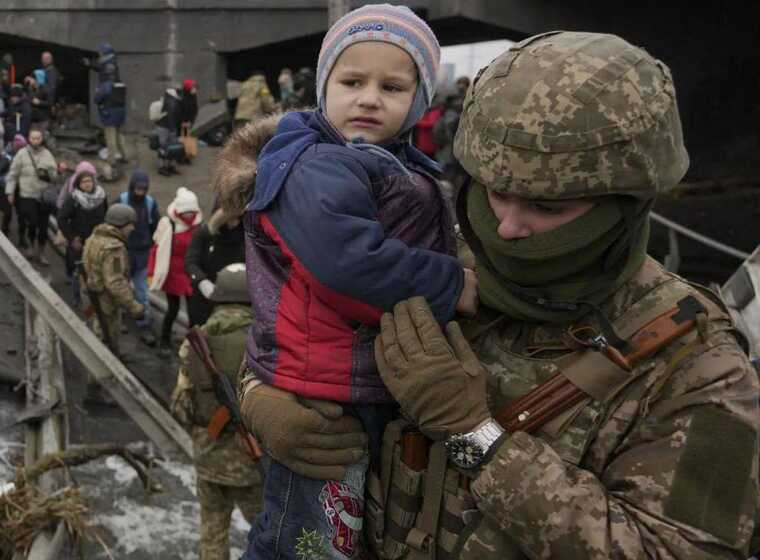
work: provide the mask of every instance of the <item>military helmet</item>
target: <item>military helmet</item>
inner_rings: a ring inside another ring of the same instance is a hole
[[[106,223],[117,227],[122,227],[129,224],[134,224],[137,219],[137,215],[134,209],[129,205],[121,203],[117,203],[110,206],[106,211],[105,220]]]
[[[667,66],[644,51],[613,35],[592,33],[555,31],[532,37],[514,45],[478,74],[467,94],[454,144],[454,155],[473,179],[495,191],[542,199],[564,199],[607,194],[625,194],[647,199],[673,188],[685,174],[689,161],[684,143],[672,77]]]
[[[225,266],[217,275],[215,287],[211,295],[210,300],[217,302],[250,302],[247,286],[246,268],[244,263],[235,263]]]

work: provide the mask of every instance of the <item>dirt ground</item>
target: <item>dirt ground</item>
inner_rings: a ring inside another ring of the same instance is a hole
[[[200,206],[206,217],[213,207],[213,195],[210,183],[212,167],[220,148],[213,147],[199,146],[198,155],[191,165],[183,165],[176,167],[181,174],[169,177],[165,177],[158,174],[158,161],[155,152],[148,148],[148,139],[141,135],[126,135],[126,144],[128,163],[120,166],[122,176],[118,181],[107,183],[101,183],[108,195],[110,203],[118,194],[127,189],[129,177],[134,169],[142,169],[148,172],[151,180],[150,192],[156,199],[162,213],[173,199],[179,186],[188,188],[198,196]]]

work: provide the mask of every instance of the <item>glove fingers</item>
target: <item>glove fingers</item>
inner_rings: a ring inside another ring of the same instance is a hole
[[[347,448],[323,449],[312,447],[298,446],[300,447],[293,448],[289,454],[293,460],[300,460],[312,464],[322,466],[345,466],[351,464],[357,463],[367,452],[366,448]]]
[[[313,429],[307,429],[300,433],[314,433],[338,435],[342,437],[359,434],[366,438],[360,421],[356,418],[351,416],[345,415],[337,419],[327,419],[321,416],[315,411],[309,409],[308,411],[310,418],[307,419],[307,426]]]
[[[425,353],[429,355],[452,355],[453,353],[447,342],[439,325],[426,301],[423,297],[414,297],[408,301],[409,312],[414,326]]]
[[[334,402],[317,399],[305,398],[299,398],[298,400],[305,406],[317,411],[322,416],[327,419],[334,420],[340,418],[343,414],[343,410],[342,406]]]
[[[462,365],[463,369],[472,377],[476,377],[482,372],[482,368],[478,359],[462,332],[459,323],[451,321],[446,326],[446,332],[448,341],[453,349],[455,355]]]
[[[332,480],[341,481],[345,475],[346,468],[341,466],[319,466],[300,461],[289,461],[283,464],[291,470],[296,473],[303,476],[320,480]]]
[[[394,306],[393,321],[395,326],[396,342],[399,345],[404,356],[411,360],[415,357],[424,355],[424,350],[411,316],[409,306],[410,300],[406,300],[398,303]],[[387,352],[391,347],[384,338],[384,344]],[[394,363],[390,365],[394,368]],[[386,354],[386,358],[390,357]]]
[[[366,447],[368,442],[366,434],[362,433],[333,434],[306,433],[299,436],[297,445],[294,446],[295,449],[312,449],[331,450],[334,452],[342,452],[347,450],[352,452],[356,450],[363,451]]]
[[[405,369],[407,361],[398,341],[397,333],[393,315],[389,313],[385,313],[381,318],[381,331],[379,337],[381,339],[383,351],[383,356],[388,366],[389,371],[397,371]]]

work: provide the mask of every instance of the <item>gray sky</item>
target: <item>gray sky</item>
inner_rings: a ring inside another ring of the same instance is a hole
[[[441,47],[441,64],[452,63],[456,65],[455,76],[458,77],[464,75],[472,78],[481,67],[485,66],[510,46],[513,42],[506,40],[498,40],[461,45]]]

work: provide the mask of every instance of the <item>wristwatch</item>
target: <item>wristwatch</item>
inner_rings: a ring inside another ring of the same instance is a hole
[[[478,426],[475,430],[467,433],[454,434],[447,439],[444,444],[450,460],[458,467],[464,469],[471,469],[480,466],[491,447],[506,431],[492,418]]]

